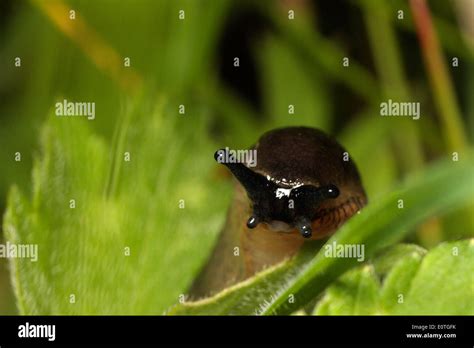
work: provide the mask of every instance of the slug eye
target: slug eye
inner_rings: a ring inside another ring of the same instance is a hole
[[[247,227],[250,229],[252,229],[256,227],[260,221],[259,220],[258,216],[254,215],[253,215],[248,219],[247,223]]]
[[[337,198],[339,195],[339,189],[334,185],[330,185],[326,186],[326,194],[327,198]]]
[[[214,158],[216,161],[216,162],[220,163],[224,163],[224,157],[225,153],[223,149],[216,151],[214,154]]]
[[[306,217],[299,217],[296,222],[296,226],[298,229],[301,235],[305,238],[309,238],[313,235],[312,234],[311,220]]]

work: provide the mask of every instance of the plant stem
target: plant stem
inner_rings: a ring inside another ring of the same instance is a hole
[[[446,144],[451,151],[461,151],[467,148],[467,139],[462,127],[462,122],[459,108],[455,97],[454,88],[441,53],[437,35],[434,29],[430,12],[425,0],[410,0],[410,5],[412,12],[426,67],[434,95],[435,102],[439,111],[440,116],[443,127],[443,132]]]
[[[376,3],[372,0],[366,0],[364,4],[365,21],[375,61],[384,91],[384,96],[405,101],[409,100],[410,90],[406,80],[394,30],[389,16],[389,12],[385,3]],[[400,159],[404,172],[412,172],[420,170],[423,166],[424,160],[416,123],[411,120],[403,120],[398,124],[397,131],[392,133],[396,147],[399,153],[403,153]],[[436,244],[441,238],[441,228],[438,220],[433,219],[419,227],[417,235],[422,240],[423,244],[429,245]],[[407,147],[411,151],[404,151]]]

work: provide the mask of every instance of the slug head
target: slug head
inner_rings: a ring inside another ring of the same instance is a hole
[[[216,161],[227,166],[234,176],[241,184],[244,187],[251,202],[253,211],[247,222],[247,227],[251,229],[255,228],[259,223],[271,223],[274,221],[281,221],[293,228],[297,228],[302,236],[309,239],[312,235],[311,223],[318,206],[325,201],[339,197],[339,189],[334,184],[330,184],[318,187],[314,185],[302,185],[291,187],[283,187],[275,183],[270,176],[265,176],[254,171],[249,168],[242,163],[238,163],[227,153],[225,149],[221,149],[216,152],[214,156]]]
[[[311,237],[311,227],[319,229],[313,234],[317,237],[333,231],[365,205],[367,198],[356,166],[349,154],[334,138],[315,128],[303,127],[288,127],[271,130],[262,135],[242,163],[237,163],[231,155],[239,153],[234,151],[220,150],[216,152],[215,159],[228,167],[247,192],[253,212],[247,222],[248,228],[254,228],[260,223],[266,223],[272,229],[282,231],[290,231],[297,228],[304,237]]]

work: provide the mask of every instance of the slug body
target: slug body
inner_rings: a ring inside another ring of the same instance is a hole
[[[248,163],[224,162],[228,157],[224,150],[217,151],[215,155],[216,161],[226,165],[237,180],[233,202],[229,211],[226,224],[220,236],[211,258],[191,289],[191,297],[199,297],[208,296],[249,277],[261,270],[296,254],[306,240],[324,238],[335,232],[344,222],[360,210],[368,202],[356,167],[346,150],[334,139],[319,130],[305,127],[290,127],[273,130],[264,134],[252,149],[257,151],[256,167],[250,167]]]

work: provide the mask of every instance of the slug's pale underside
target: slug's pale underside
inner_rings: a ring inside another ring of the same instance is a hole
[[[305,127],[290,127],[278,129],[265,133],[253,148],[257,153],[256,167],[251,167],[246,163],[224,162],[225,149],[217,151],[214,157],[217,161],[227,166],[237,180],[234,198],[228,214],[227,221],[209,262],[195,282],[190,293],[191,297],[196,298],[208,296],[249,277],[261,270],[296,254],[306,240],[324,238],[335,232],[342,224],[366,204],[367,198],[356,167],[345,149],[332,138],[319,130]]]

